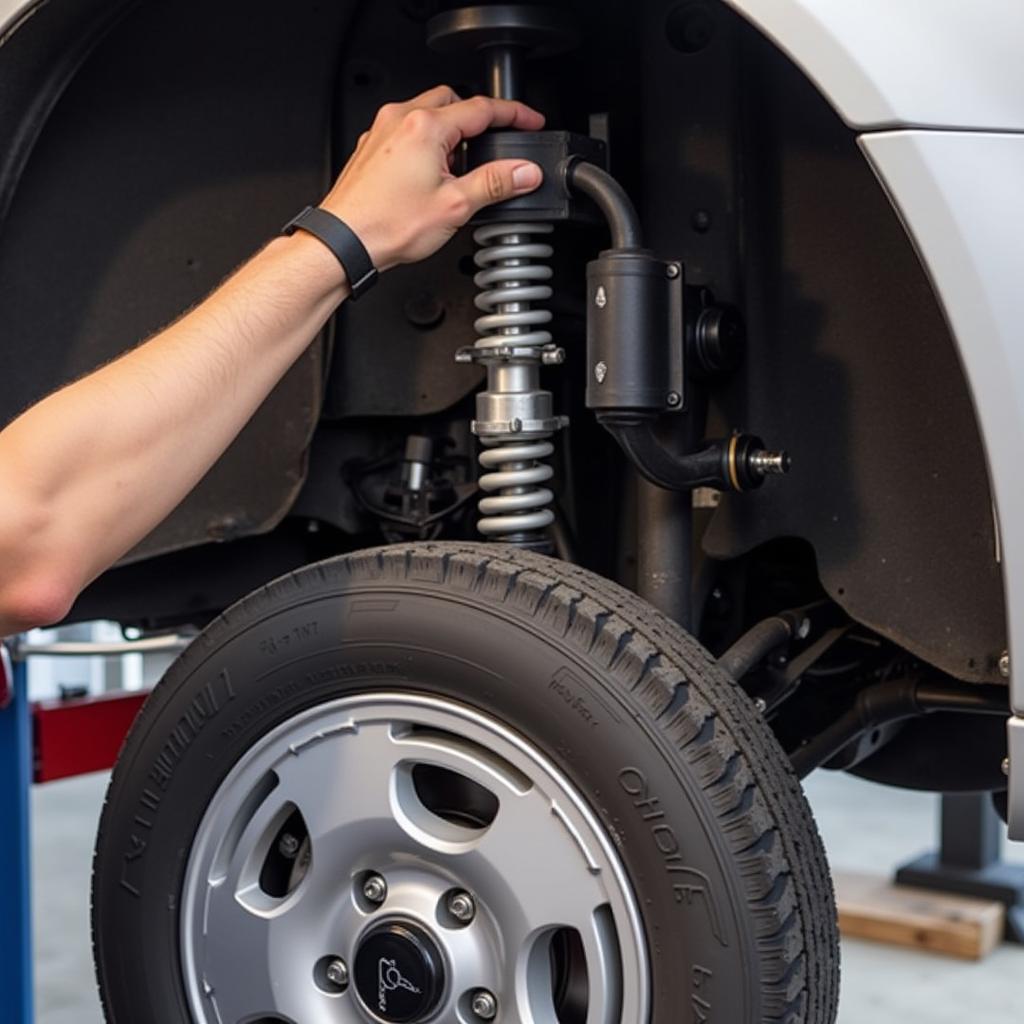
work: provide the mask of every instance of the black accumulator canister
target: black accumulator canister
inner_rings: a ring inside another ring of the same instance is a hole
[[[678,409],[682,403],[679,359],[681,355],[680,333],[682,296],[678,265],[664,262],[645,249],[607,250],[587,266],[588,317],[587,324],[588,379],[586,405],[594,411],[661,411]]]

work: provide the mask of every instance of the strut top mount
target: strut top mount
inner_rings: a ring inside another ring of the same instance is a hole
[[[521,5],[498,5],[465,7],[438,14],[429,21],[427,27],[427,42],[434,50],[451,55],[480,53],[486,58],[490,93],[495,98],[517,99],[520,95],[521,64],[524,59],[550,57],[576,47],[580,38],[571,19],[560,11],[544,7]]]
[[[525,56],[532,58],[553,56],[572,48],[578,43],[578,33],[570,18],[560,11],[545,7],[509,4],[493,6],[471,6],[441,13],[430,19],[427,28],[428,45],[440,52],[451,54],[469,53],[492,47],[513,47],[523,51]]]

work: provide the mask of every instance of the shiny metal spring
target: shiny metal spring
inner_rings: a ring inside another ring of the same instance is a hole
[[[488,392],[495,400],[523,398],[524,424],[538,417],[529,410],[539,387],[539,370],[543,348],[552,344],[552,336],[547,327],[553,317],[550,310],[532,306],[551,299],[552,267],[536,261],[551,258],[553,246],[536,237],[551,234],[552,225],[533,223],[488,224],[474,231],[474,239],[481,247],[474,259],[480,269],[473,279],[480,292],[474,302],[483,315],[476,319],[476,351],[482,351],[488,364]],[[545,529],[553,520],[552,491],[542,485],[554,475],[551,466],[542,461],[553,453],[550,431],[483,433],[479,435],[484,449],[478,458],[484,471],[478,483],[488,495],[480,501],[478,529],[486,536],[513,538]],[[514,347],[517,354],[501,356],[497,350]],[[494,362],[485,356],[493,351]]]
[[[473,236],[480,248],[475,257],[475,264],[482,269],[474,276],[474,284],[481,290],[474,304],[486,314],[476,319],[475,327],[479,335],[475,348],[486,349],[512,344],[518,347],[542,347],[552,342],[551,333],[542,327],[553,319],[550,310],[531,308],[531,303],[547,301],[553,294],[549,281],[553,273],[551,267],[534,261],[550,258],[554,250],[549,243],[530,240],[531,236],[551,234],[551,224],[490,224],[478,228]]]
[[[550,506],[554,495],[549,488],[536,486],[553,477],[553,469],[548,463],[538,461],[551,455],[554,449],[550,441],[543,439],[516,442],[482,437],[481,441],[486,447],[479,457],[480,466],[489,471],[480,476],[479,486],[489,494],[479,502],[480,519],[477,524],[480,532],[488,536],[499,536],[537,531],[546,528],[554,519]]]

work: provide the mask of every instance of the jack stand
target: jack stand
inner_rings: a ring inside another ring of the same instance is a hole
[[[895,878],[896,884],[967,896],[1001,903],[1006,907],[1005,942],[1024,943],[1024,866],[1008,865],[1001,860],[1003,825],[992,805],[989,794],[946,794],[942,796],[939,850],[922,856],[898,869]]]

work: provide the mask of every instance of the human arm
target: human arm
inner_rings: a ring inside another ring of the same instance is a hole
[[[41,401],[0,432],[0,636],[62,619],[80,590],[144,538],[202,478],[349,292],[344,273],[331,253],[313,237],[299,231],[291,237],[275,239],[192,311],[133,351]],[[458,179],[451,174],[449,157],[461,140],[498,125],[538,129],[544,120],[524,105],[480,98],[462,102],[444,86],[406,103],[384,107],[321,205],[353,227],[380,270],[424,258],[445,243],[481,206],[536,188],[540,171],[521,161],[500,161]],[[514,180],[515,171],[524,166],[532,173]]]

